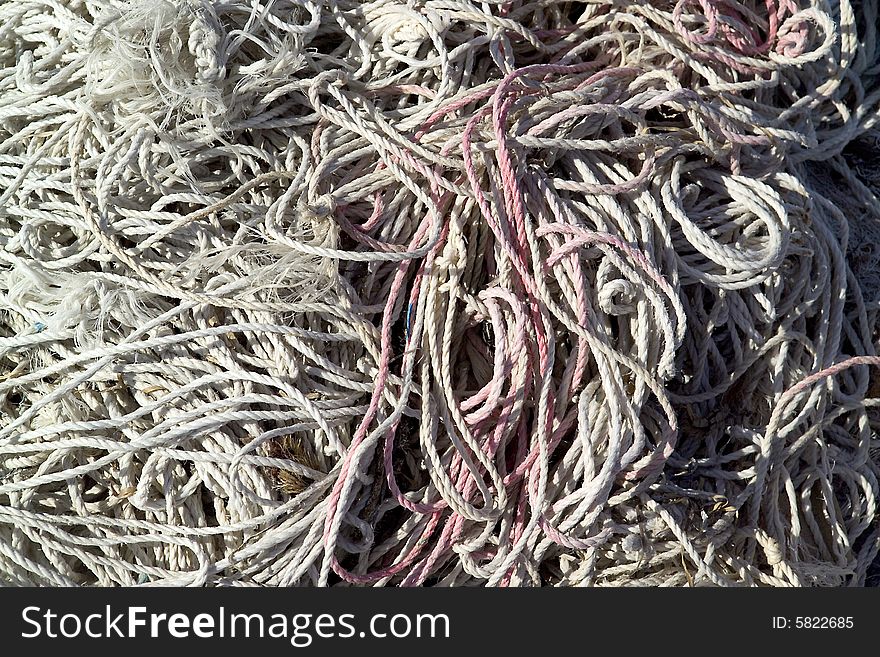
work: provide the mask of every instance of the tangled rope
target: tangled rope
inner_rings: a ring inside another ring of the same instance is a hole
[[[229,0],[0,0],[0,580],[10,584],[103,585],[859,585],[869,582],[878,551],[880,255],[880,61],[877,0],[571,0]]]

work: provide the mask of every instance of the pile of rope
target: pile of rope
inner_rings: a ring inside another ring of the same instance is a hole
[[[0,582],[19,585],[364,585],[375,586],[836,585],[868,583],[878,550],[880,327],[880,59],[877,0],[372,0],[0,0]]]

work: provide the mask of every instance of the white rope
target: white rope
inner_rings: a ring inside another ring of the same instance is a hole
[[[0,581],[13,584],[130,585],[837,585],[870,583],[880,543],[877,521],[880,264],[880,66],[876,0],[671,0],[659,2],[520,0],[255,0],[0,0]]]

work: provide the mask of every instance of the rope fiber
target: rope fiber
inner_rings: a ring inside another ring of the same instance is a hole
[[[880,398],[880,59],[877,0],[372,0],[0,0],[0,581],[10,585],[721,586],[830,586],[871,584],[877,578]]]

